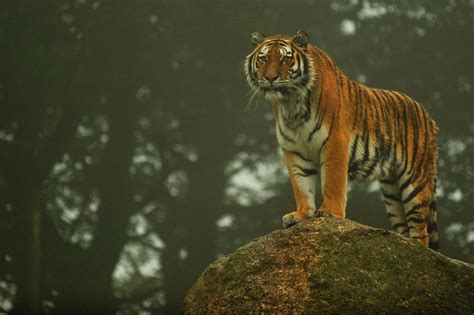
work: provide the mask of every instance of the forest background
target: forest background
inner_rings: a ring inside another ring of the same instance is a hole
[[[257,30],[266,34],[294,34],[299,28],[308,32],[312,43],[327,51],[343,72],[356,81],[375,87],[400,90],[424,104],[440,127],[440,159],[437,195],[441,253],[474,264],[474,111],[474,0],[430,1],[426,0],[240,1],[184,1],[2,0],[0,4],[0,171],[0,312],[20,313],[25,310],[59,314],[69,309],[88,308],[93,312],[128,314],[177,313],[186,292],[209,262],[266,233],[281,228],[281,216],[294,207],[292,193],[276,141],[270,105],[258,99],[246,109],[250,96],[243,72],[243,59],[251,50],[250,33]],[[390,228],[377,184],[354,183],[350,185],[347,218],[369,225]]]

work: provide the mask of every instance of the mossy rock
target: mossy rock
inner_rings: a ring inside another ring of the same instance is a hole
[[[407,314],[474,314],[474,266],[448,258],[424,247],[420,243],[405,238],[395,233],[362,225],[349,220],[340,220],[332,218],[319,218],[306,221],[286,230],[279,230],[255,240],[213,263],[206,269],[186,296],[183,310],[184,314],[253,314],[258,313],[349,314]]]

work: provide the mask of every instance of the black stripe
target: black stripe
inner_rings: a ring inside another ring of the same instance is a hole
[[[422,191],[425,187],[427,182],[425,180],[421,185],[417,186],[409,195],[409,196],[402,201],[404,204],[410,201],[411,200]]]
[[[373,94],[374,94],[377,105],[377,106],[380,110],[382,114],[382,121],[384,125],[384,129],[389,132],[388,133],[388,139],[391,139],[391,126],[389,118],[389,115],[386,110],[386,105],[381,99],[379,95],[379,91],[377,90],[373,90]],[[384,140],[384,144],[385,146],[385,142]]]
[[[356,137],[356,139],[353,143],[351,150],[351,153],[350,162],[348,167],[348,171],[351,175],[351,173],[355,173],[359,168],[359,162],[357,159],[356,152],[359,145],[359,140],[360,138],[358,134]]]
[[[380,92],[377,90],[373,90],[375,97],[380,107],[382,104],[382,102],[378,94]]]
[[[396,142],[400,142],[400,135],[401,131],[399,125],[399,118],[400,113],[393,98],[391,96],[389,92],[390,91],[382,90],[381,91],[382,94],[386,99],[387,104],[389,104],[393,111],[395,117],[392,117],[392,121],[394,122],[394,132],[398,133],[398,138],[396,138]]]
[[[313,161],[305,157],[300,153],[296,151],[287,150],[283,148],[281,149],[287,153],[293,154],[297,156],[301,159],[308,162],[313,162]]]
[[[370,156],[370,137],[367,124],[367,119],[366,121],[366,125],[364,129],[363,139],[364,145],[364,152],[363,157],[361,161],[358,162],[363,165],[364,164],[367,162]]]
[[[282,130],[279,124],[276,125],[278,125],[278,129],[280,134],[286,141],[294,144],[295,142],[295,140],[286,135]]]
[[[399,103],[403,109],[403,129],[401,128],[403,132],[402,133],[403,137],[401,138],[402,140],[402,144],[403,158],[404,166],[401,172],[399,173],[403,174],[407,171],[409,162],[408,141],[409,126],[408,119],[409,112],[408,106],[404,101],[398,94],[399,93],[392,92],[393,95],[398,99]]]
[[[354,101],[353,96],[353,86],[354,84],[352,80],[348,79],[345,80],[348,80],[348,88],[349,100],[350,102]]]
[[[311,141],[312,137],[314,134],[315,133],[321,128],[322,124],[319,124],[317,120],[314,127],[312,130],[309,135],[307,140],[308,142]]]
[[[382,188],[382,191],[384,198],[399,202],[401,199],[400,195],[398,194],[394,194],[386,193]]]
[[[384,103],[381,104],[382,112],[384,115],[384,124],[386,128],[385,128],[388,132],[388,139],[392,139],[392,136],[394,132],[392,118],[390,114],[390,109],[388,108],[388,104]]]
[[[350,156],[350,161],[352,161],[356,158],[355,153],[356,155],[356,150],[358,146],[359,139],[359,135],[356,135],[356,137],[353,143],[352,144]]]
[[[307,92],[305,106],[306,104],[306,110],[307,110],[305,114],[305,121],[309,120],[309,119],[311,116],[311,112],[313,96],[313,92],[310,90]]]
[[[336,69],[333,63],[329,57],[325,52],[320,49],[318,49],[320,53],[320,56],[322,56],[324,60],[331,69],[335,71]]]
[[[400,114],[396,105],[393,100],[388,93],[388,91],[382,90],[382,95],[386,98],[387,104],[392,109],[393,115],[391,116],[391,120],[393,123],[393,131],[392,138],[394,139],[393,143],[393,149],[392,166],[394,169],[396,168],[398,159],[397,158],[397,149],[398,145],[400,142],[400,137],[401,129],[399,125],[400,123]]]
[[[317,112],[316,114],[317,120],[316,118],[316,123],[314,127],[310,133],[307,140],[308,142],[311,141],[312,137],[314,134],[316,132],[321,128],[323,121],[324,116],[326,112],[326,106],[322,109],[322,113],[319,114],[319,112],[321,108],[321,106],[318,106]]]
[[[430,205],[431,201],[423,201],[413,206],[410,210],[405,213],[405,217],[407,218],[411,215],[419,213],[416,211],[421,208],[426,207]]]
[[[321,146],[321,149],[319,150],[322,150],[326,144],[330,137],[331,136],[334,124],[335,117],[335,113],[333,113],[332,121],[331,122],[331,126],[329,130],[327,138],[325,139]]]
[[[393,120],[390,114],[390,110],[388,107],[386,99],[381,94],[379,90],[375,90],[374,92],[376,100],[380,102],[380,106],[382,113],[384,128],[386,130],[386,134],[383,140],[383,153],[384,151],[383,158],[381,164],[382,169],[386,168],[386,164],[390,164],[391,163],[395,164],[396,156],[396,145],[393,139],[394,130],[393,129]]]
[[[355,108],[354,120],[353,121],[352,129],[355,129],[355,125],[356,126],[359,114],[359,109],[362,104],[361,103],[361,95],[360,90],[361,90],[360,86],[356,83],[354,83],[356,95]]]
[[[383,194],[385,198],[393,201],[397,201],[399,202],[400,200],[400,196],[393,194],[387,194],[383,193]]]
[[[387,179],[385,180],[379,180],[380,183],[385,184],[392,185],[396,183],[396,182],[392,180]]]
[[[402,227],[407,228],[407,224],[405,223],[397,223],[393,225],[392,226],[395,231],[398,227],[399,228]]]
[[[380,156],[381,154],[379,146],[376,144],[380,144],[384,141],[380,140],[382,139],[378,117],[378,112],[376,108],[372,110],[372,104],[367,90],[364,90],[364,96],[368,106],[370,108],[370,112],[372,112],[372,117],[375,121],[376,129],[375,127],[376,137],[376,142],[374,145],[375,157],[374,157],[372,162],[371,163],[364,171],[363,177],[368,178],[370,178],[374,172],[378,163],[380,160]],[[375,114],[373,113],[375,110],[377,118],[375,118]],[[368,140],[370,139],[370,135],[369,134]]]
[[[409,223],[413,223],[417,224],[426,223],[426,220],[423,219],[419,217],[415,216],[412,217],[406,220],[407,224]]]
[[[252,82],[254,86],[257,86],[255,75],[257,72],[258,71],[254,71],[254,64],[256,56],[256,53],[252,54],[254,55],[249,56],[247,65],[248,69],[247,69],[249,77],[251,78],[253,82]]]
[[[309,61],[307,57],[304,53],[300,53],[296,55],[301,57],[299,67],[301,68],[302,66],[303,70],[303,74],[301,82],[300,82],[302,86],[306,86],[309,82],[310,81],[309,72]],[[301,61],[302,59],[302,63]]]
[[[413,125],[411,129],[413,130],[413,142],[412,155],[412,159],[410,169],[414,170],[415,164],[415,163],[418,151],[419,137],[419,109],[415,102],[411,104],[414,105],[412,109],[412,113]]]
[[[388,212],[387,213],[387,214],[389,218],[398,217],[398,215]]]
[[[370,178],[374,172],[378,163],[378,159],[377,158],[372,161],[372,162],[364,171],[363,177],[366,178]]]
[[[420,142],[417,149],[417,154],[422,156],[417,160],[421,161],[419,165],[414,169],[414,173],[417,177],[421,176],[424,169],[427,161],[426,156],[428,153],[430,144],[429,137],[430,135],[428,131],[428,120],[426,116],[425,110],[421,107],[412,99],[413,104],[418,110],[418,117],[420,121],[418,125],[418,131],[417,129],[418,135],[420,132],[424,134],[423,140],[424,142],[422,147]]]
[[[304,168],[297,165],[294,165],[303,173],[297,174],[305,177],[310,176],[317,175],[318,173],[317,169],[308,168]]]
[[[403,194],[404,191],[412,181],[413,179],[411,175],[401,186],[400,184],[400,190]]]
[[[426,156],[428,153],[429,148],[430,144],[431,144],[429,140],[430,136],[428,126],[428,118],[425,110],[422,107],[421,112],[423,117],[424,125],[424,129],[423,131],[425,136],[424,138],[425,144],[424,142],[423,152],[421,160],[422,162],[422,166],[420,167],[423,167],[426,161]]]

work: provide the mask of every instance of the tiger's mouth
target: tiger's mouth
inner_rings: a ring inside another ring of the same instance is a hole
[[[288,94],[290,93],[290,89],[288,87],[284,86],[272,86],[274,85],[270,86],[260,87],[260,89],[264,92],[265,96],[267,94],[275,93]]]
[[[271,101],[279,101],[285,98],[288,94],[288,89],[284,87],[268,86],[270,87],[261,87],[260,90],[262,93],[264,98]]]

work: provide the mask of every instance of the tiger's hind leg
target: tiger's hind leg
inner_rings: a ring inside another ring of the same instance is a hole
[[[387,213],[390,222],[394,231],[404,236],[409,237],[409,231],[407,223],[405,217],[404,207],[401,199],[401,195],[400,190],[396,182],[386,181],[380,181],[380,187],[383,194]]]
[[[417,180],[411,181],[411,178],[401,178],[401,181],[405,180],[405,182],[400,182],[402,201],[404,208],[406,221],[408,226],[410,238],[420,240],[425,246],[429,246],[429,231],[430,233],[428,225],[432,221],[431,217],[433,210],[433,206],[435,203],[435,198],[434,179],[434,175],[429,174],[429,175],[419,177]]]

